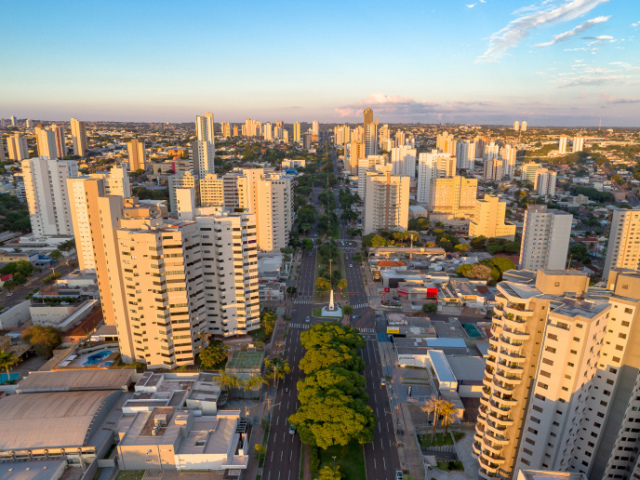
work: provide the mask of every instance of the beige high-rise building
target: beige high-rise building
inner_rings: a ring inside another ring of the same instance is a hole
[[[517,148],[512,145],[506,145],[502,147],[501,146],[499,154],[503,162],[502,166],[503,172],[503,176],[513,179],[515,173],[517,153]]]
[[[168,178],[169,204],[169,208],[170,212],[175,213],[177,212],[177,195],[176,190],[184,188],[192,188],[195,190],[199,189],[199,180],[190,172],[186,172],[179,175],[173,175]],[[200,196],[197,190],[195,193],[196,199]]]
[[[79,268],[84,271],[96,271],[96,255],[92,238],[91,224],[89,218],[91,214],[90,207],[92,198],[114,196],[125,198],[131,197],[129,179],[126,165],[115,165],[108,174],[93,174],[86,176],[67,179],[67,187],[69,198],[72,224],[78,258]],[[99,213],[94,212],[97,216]]]
[[[208,112],[203,116],[197,116],[195,124],[196,128],[196,139],[192,144],[192,158],[194,171],[194,175],[198,178],[204,178],[205,174],[215,173],[215,147],[214,118],[212,112]]]
[[[242,335],[260,327],[260,312],[257,255],[257,237],[255,215],[243,213],[226,213],[222,212],[211,216],[204,216],[196,218],[202,240],[205,287],[205,306],[209,319],[208,332],[215,335]]]
[[[477,179],[471,179],[459,176],[444,178],[437,178],[432,181],[431,196],[429,205],[433,212],[450,215],[453,218],[471,218],[475,215],[477,195],[477,187],[478,183]]]
[[[456,146],[456,154],[457,169],[466,170],[473,170],[475,165],[475,161],[476,145],[474,141],[467,141],[459,141]]]
[[[572,148],[572,152],[574,153],[583,151],[584,147],[584,138],[579,134],[575,137],[574,138]]]
[[[238,169],[226,174],[222,177],[223,181],[223,190],[224,206],[228,208],[237,209],[242,209],[242,211],[249,211],[251,207],[249,201],[249,179],[242,173],[242,169]]]
[[[228,138],[232,137],[231,136],[231,125],[228,123],[223,123],[222,126],[222,133],[223,137]]]
[[[319,121],[317,120],[313,120],[312,122],[312,126],[311,133],[316,139],[316,142],[319,136]]]
[[[17,132],[16,134],[9,136],[7,139],[8,156],[10,160],[19,161],[29,158],[29,151],[27,141],[27,139]]]
[[[505,223],[506,203],[502,201],[496,196],[485,194],[484,198],[476,201],[476,208],[473,219],[469,227],[469,236],[472,237],[484,236],[488,238],[504,238],[512,241],[515,239],[516,225]]]
[[[624,268],[636,270],[640,267],[640,209],[623,209],[614,207],[610,227],[606,258],[603,271],[603,278],[607,278],[610,270],[613,268]]]
[[[301,143],[301,124],[298,122],[294,122],[293,125],[293,142],[297,143]]]
[[[391,134],[390,129],[388,124],[384,124],[379,128],[378,135],[378,148],[381,150],[387,150],[387,147],[391,141]]]
[[[436,138],[436,147],[440,152],[454,156],[456,155],[457,145],[456,141],[452,135],[445,131],[441,134],[438,134]]]
[[[239,136],[238,133],[238,127],[239,126],[235,125],[233,127],[233,137],[237,137]]]
[[[392,174],[396,175],[407,176],[414,178],[416,177],[416,166],[417,150],[405,145],[406,146],[392,148],[391,152]]]
[[[255,213],[257,226],[257,239],[259,249],[265,251],[277,251],[288,246],[290,237],[290,232],[293,225],[293,178],[279,173],[268,173],[253,182],[256,193],[253,197],[253,205],[251,213]]]
[[[525,214],[519,264],[519,268],[528,270],[549,269],[561,270],[566,268],[569,244],[572,225],[573,215],[563,211],[554,209],[547,210],[547,205],[529,205]]]
[[[145,145],[144,141],[140,141],[136,139],[132,139],[127,142],[128,156],[129,170],[134,172],[138,170],[144,170],[146,162],[146,154]]]
[[[611,271],[605,290],[595,288],[582,294],[575,292],[568,298],[552,298],[541,347],[541,357],[529,397],[529,406],[524,418],[515,468],[550,469],[583,473],[587,478],[608,480],[634,478],[640,473],[637,446],[640,436],[638,422],[640,407],[640,359],[636,347],[640,337],[640,276],[637,271],[618,269]]]
[[[73,229],[70,207],[70,203],[66,179],[78,176],[77,162],[60,160],[43,157],[22,160],[22,169],[27,200],[29,209],[32,232],[36,238],[62,236],[73,236]]]
[[[516,131],[519,131],[520,127],[520,122],[518,121],[514,121],[513,129]]]
[[[364,156],[367,157],[371,155],[377,155],[378,149],[378,122],[373,122],[373,112],[371,108],[367,108],[364,112],[363,117],[364,150]]]
[[[483,389],[474,437],[473,452],[478,458],[480,466],[479,475],[482,479],[507,479],[512,478],[519,439],[527,434],[523,427],[523,419],[530,396],[531,379],[536,376],[541,355],[541,344],[544,338],[549,310],[557,305],[552,296],[558,296],[561,305],[563,296],[579,296],[588,289],[589,277],[580,272],[539,271],[536,276],[533,271],[526,275],[524,271],[520,276],[506,274],[504,280],[497,285],[496,305],[492,326],[492,336],[489,343]]]
[[[204,207],[217,206],[224,206],[224,196],[223,179],[215,174],[207,174],[204,179],[199,179],[200,205]]]
[[[564,134],[559,137],[559,141],[558,152],[560,155],[564,155],[567,153],[568,137]]]
[[[72,118],[70,122],[72,139],[74,155],[85,157],[87,153],[88,147],[85,122]]]
[[[352,138],[350,146],[349,153],[348,172],[352,175],[358,175],[358,164],[361,159],[365,158],[364,151],[364,144]]]
[[[361,199],[365,199],[366,177],[367,172],[375,171],[388,172],[392,172],[392,164],[387,165],[387,155],[373,155],[358,160],[357,172],[358,178],[358,194]],[[379,168],[381,167],[387,167],[385,168]]]
[[[538,195],[547,197],[555,195],[556,191],[556,186],[557,174],[555,171],[544,168],[538,168],[536,172],[534,187]]]
[[[64,128],[62,125],[57,125],[53,124],[48,128],[54,132],[57,151],[57,158],[62,159],[67,155],[66,140]]]
[[[366,173],[366,182],[364,202],[363,233],[365,235],[383,230],[398,230],[402,231],[408,228],[409,195],[411,178],[374,171]]]
[[[46,157],[52,159],[58,159],[58,152],[57,148],[56,135],[54,131],[37,126],[35,129],[36,143],[39,157]]]
[[[503,160],[496,158],[489,160],[485,160],[484,165],[484,178],[486,181],[497,182],[501,181],[503,176]]]
[[[432,180],[439,178],[453,177],[456,172],[456,158],[447,153],[442,153],[435,150],[430,153],[420,153],[418,157],[418,170],[417,202],[421,204],[427,204],[431,198]]]
[[[523,121],[522,123],[521,121],[520,130],[522,132],[526,132],[527,130],[527,121]]]
[[[521,176],[522,180],[529,182],[534,184],[538,169],[542,168],[541,165],[534,163],[526,163],[521,166]]]
[[[398,147],[406,144],[406,133],[401,130],[397,130],[394,138],[395,142],[395,146]]]

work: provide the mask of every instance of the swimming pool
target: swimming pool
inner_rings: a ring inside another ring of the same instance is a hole
[[[471,338],[480,338],[483,336],[482,335],[478,329],[474,324],[466,323],[467,324],[463,324],[463,326]]]
[[[84,362],[83,365],[87,366],[90,365],[94,365],[99,363],[109,356],[112,352],[112,350],[102,350],[104,351],[97,352],[90,355],[87,358]]]

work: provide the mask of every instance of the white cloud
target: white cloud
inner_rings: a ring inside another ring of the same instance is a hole
[[[616,41],[613,36],[607,35],[599,35],[601,36],[591,37],[583,37],[583,39],[592,40],[593,40],[586,45],[589,47],[606,43],[612,43]]]
[[[504,55],[507,50],[515,46],[533,30],[542,27],[558,23],[569,21],[587,13],[600,4],[609,0],[568,0],[559,6],[553,6],[547,9],[522,16],[512,21],[504,28],[491,36],[488,49],[475,61],[479,62],[496,61]]]
[[[558,88],[580,87],[589,86],[597,86],[612,83],[617,83],[617,84],[625,82],[631,77],[627,75],[611,75],[589,74],[584,74],[582,75],[575,76],[568,78],[563,78],[558,85]]]
[[[535,47],[546,47],[554,45],[560,42],[565,41],[594,26],[594,25],[608,21],[612,16],[600,16],[586,21],[570,30],[555,36],[554,36],[552,40],[548,42],[535,45]]]
[[[466,7],[470,9],[471,9],[476,6],[475,2],[474,4],[467,4]]]
[[[640,26],[640,20],[639,22],[635,22],[630,25],[631,27],[635,28],[639,26]]]
[[[615,104],[625,104],[640,103],[640,98],[626,98],[614,97],[610,95],[606,94],[603,94],[602,97],[605,102]]]

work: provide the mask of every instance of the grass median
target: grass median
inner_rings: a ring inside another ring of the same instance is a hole
[[[365,462],[363,446],[355,441],[345,446],[338,445],[330,447],[325,450],[319,448],[320,470],[325,466],[333,467],[334,463],[333,456],[336,456],[335,465],[340,467],[345,480],[357,480],[366,478]]]

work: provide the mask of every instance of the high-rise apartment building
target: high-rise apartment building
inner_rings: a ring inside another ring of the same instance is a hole
[[[567,298],[552,299],[541,345],[541,357],[529,397],[529,405],[524,419],[516,467],[539,468],[578,472],[595,479],[629,479],[640,473],[638,466],[639,455],[636,447],[640,437],[638,422],[640,407],[640,363],[636,348],[640,335],[640,276],[637,271],[615,269],[610,273],[605,292],[598,288]]]
[[[277,251],[288,246],[290,237],[290,232],[293,225],[293,178],[279,173],[268,173],[249,183],[255,183],[255,193],[251,212],[256,215],[258,249],[265,251]]]
[[[319,121],[317,120],[313,120],[312,123],[312,127],[311,132],[312,136],[314,136],[316,140],[316,142],[319,136]]]
[[[391,143],[390,133],[390,129],[388,123],[379,128],[378,135],[378,146],[380,150],[385,150],[390,151],[386,149]]]
[[[473,219],[469,227],[469,236],[472,237],[484,236],[488,238],[504,238],[512,241],[515,239],[516,225],[505,223],[506,203],[502,201],[496,196],[485,194],[484,198],[477,201]]]
[[[232,130],[231,128],[231,124],[226,122],[222,124],[222,136],[227,139],[231,137]]]
[[[17,119],[16,117],[12,115],[10,118],[11,124],[11,126],[16,127],[17,125]]]
[[[525,214],[519,264],[519,269],[534,270],[542,269],[557,270],[563,270],[566,266],[573,216],[566,212],[554,209],[547,210],[547,205],[529,205]]]
[[[564,134],[559,137],[559,140],[558,151],[560,155],[565,155],[567,152],[568,137]]]
[[[519,131],[520,127],[520,122],[518,121],[514,121],[513,129],[516,131]]]
[[[526,132],[527,130],[527,121],[523,121],[522,123],[521,121],[520,130],[522,132]]]
[[[402,231],[408,229],[409,194],[411,178],[374,171],[366,173],[366,182],[364,202],[363,233],[365,235],[382,230],[398,230]]]
[[[244,213],[229,213],[221,212],[214,215],[197,217],[196,220],[201,238],[203,256],[206,310],[209,318],[208,333],[225,336],[245,334],[260,327],[260,314],[257,256],[257,236],[255,215]]]
[[[364,150],[365,150],[363,143],[352,137],[349,150],[349,157],[348,164],[345,169],[352,175],[358,175],[358,166],[361,159],[365,158]]]
[[[85,122],[72,118],[70,122],[72,139],[73,148],[74,154],[81,157],[85,157],[88,149],[88,145]]]
[[[268,122],[264,124],[263,129],[263,139],[266,141],[272,141],[273,139],[273,127],[271,123],[272,122]]]
[[[48,128],[53,131],[55,135],[55,139],[57,152],[57,158],[62,159],[67,155],[66,138],[64,128],[62,125],[57,125],[53,124]]]
[[[73,236],[73,231],[69,196],[67,186],[67,179],[79,176],[77,162],[36,157],[22,161],[22,170],[33,235],[37,238],[52,236]]]
[[[472,218],[475,213],[476,206],[477,188],[478,183],[477,179],[470,179],[459,176],[444,178],[436,178],[432,180],[431,197],[429,203],[429,207],[434,213],[445,214],[451,216],[451,218]]]
[[[175,213],[177,212],[177,189],[193,188],[195,192],[196,200],[200,194],[196,191],[199,187],[199,180],[190,172],[184,172],[186,173],[169,176],[168,181],[169,203],[169,208],[170,212]]]
[[[436,138],[436,147],[440,152],[455,156],[457,148],[457,143],[453,136],[446,131],[441,134],[438,134]]]
[[[603,273],[603,278],[607,278],[612,268],[624,268],[636,270],[640,267],[640,209],[629,209],[613,208],[606,258]]]
[[[215,173],[215,150],[214,127],[214,118],[212,113],[208,112],[203,116],[196,116],[196,139],[193,143],[192,148],[194,175],[199,178],[204,178],[206,174]]]
[[[4,143],[2,137],[2,135],[0,135],[0,162],[2,162],[6,161],[6,157]]]
[[[489,343],[483,389],[472,450],[480,462],[479,476],[484,480],[512,478],[520,438],[527,438],[528,433],[523,424],[525,411],[531,400],[531,380],[545,364],[539,361],[547,356],[541,346],[548,328],[547,319],[550,309],[568,307],[568,311],[574,298],[581,295],[588,289],[589,279],[583,272],[545,271],[532,272],[524,271],[519,275],[504,274],[504,280],[497,285],[496,306],[491,328],[492,336]],[[556,349],[570,350],[573,342],[570,338],[568,343],[557,344]],[[525,441],[521,445],[529,447],[529,442]],[[580,308],[576,313],[581,316]]]
[[[485,162],[491,160],[496,159],[500,157],[500,144],[493,142],[488,143],[490,144],[485,144],[483,154],[483,158]]]
[[[574,153],[583,151],[584,147],[584,138],[580,135],[579,134],[573,139],[572,152]]]
[[[301,143],[301,124],[298,122],[294,122],[293,125],[293,142],[297,143]]]
[[[515,174],[517,152],[517,148],[512,145],[506,145],[502,147],[501,146],[499,154],[502,160],[502,164],[503,176],[508,177],[511,181]]]
[[[206,174],[204,178],[199,180],[199,204],[204,207],[219,206],[224,206],[224,196],[223,179],[215,174]]]
[[[372,155],[358,160],[357,174],[358,176],[358,194],[361,199],[365,199],[366,177],[367,172],[376,171],[392,171],[392,166],[387,164],[387,157],[384,155]]]
[[[521,176],[522,180],[529,182],[533,184],[535,183],[535,179],[537,174],[537,169],[542,168],[541,165],[534,163],[526,163],[521,166]]]
[[[249,182],[249,178],[242,173],[242,169],[237,169],[222,176],[223,184],[223,192],[224,206],[233,209],[241,209],[248,212],[251,208],[249,196],[249,191],[250,187]]]
[[[485,160],[484,165],[484,179],[487,181],[498,182],[502,180],[503,174],[503,160],[496,158],[494,158],[489,160]]]
[[[555,195],[556,191],[556,187],[557,173],[553,171],[546,168],[539,168],[536,172],[534,187],[538,195],[547,197]]]
[[[145,145],[144,141],[140,141],[136,139],[132,139],[127,142],[128,156],[129,170],[131,171],[144,170],[146,162],[146,154]]]
[[[238,127],[237,125],[233,125],[233,137],[237,137],[239,136]]]
[[[55,131],[43,128],[40,125],[35,128],[36,143],[39,157],[46,157],[52,159],[56,159],[60,158],[58,155],[56,136]]]
[[[453,177],[456,172],[456,158],[446,153],[442,153],[434,150],[430,153],[420,153],[418,159],[418,175],[417,202],[423,204],[427,204],[431,197],[432,180],[438,178]]]
[[[20,134],[16,133],[8,137],[7,140],[8,156],[10,160],[18,161],[29,158],[29,151],[27,141],[27,139]]]
[[[397,130],[394,138],[396,147],[402,146],[406,144],[406,133],[401,130]]]
[[[472,170],[474,167],[475,158],[476,146],[475,142],[467,140],[468,141],[463,141],[457,142],[455,155],[457,160],[457,168],[461,170]]]
[[[363,125],[364,131],[364,155],[367,156],[373,155],[377,155],[378,151],[378,134],[377,130],[378,126],[377,122],[373,123],[368,123]],[[365,119],[367,116],[365,113]]]
[[[392,173],[393,175],[408,176],[412,178],[416,178],[416,164],[417,150],[406,145],[404,146],[392,148],[391,153]]]

